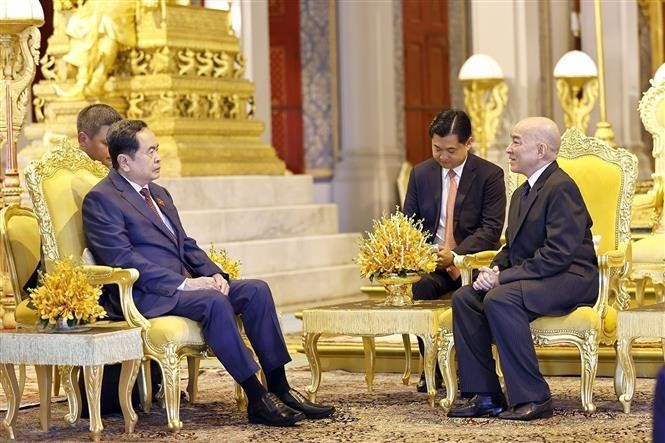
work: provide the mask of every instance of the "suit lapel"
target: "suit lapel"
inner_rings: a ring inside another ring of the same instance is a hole
[[[469,154],[465,165],[462,171],[462,174],[459,180],[458,188],[455,203],[453,217],[453,229],[456,228],[463,203],[468,194],[476,175],[476,162],[473,154]]]
[[[514,195],[512,204],[511,205],[511,211],[513,220],[517,219],[517,224],[512,234],[511,242],[514,240],[535,201],[537,200],[540,191],[551,174],[559,167],[555,160],[554,162],[547,167],[540,176],[529,193],[521,213],[518,215],[520,202],[521,194]],[[514,192],[517,193],[521,193],[523,185]]]
[[[130,184],[127,180],[118,173],[114,168],[109,173],[109,177],[121,194],[122,197],[128,202],[142,215],[152,222],[154,226],[165,234],[171,241],[175,241],[168,229],[161,220],[159,220],[158,216],[152,212],[143,198]]]
[[[432,235],[435,236],[437,230],[441,215],[440,213],[441,209],[442,191],[442,185],[441,168],[436,161],[433,161],[430,169],[429,178],[429,188],[434,191],[434,199],[436,214],[436,219],[435,223],[433,227]]]
[[[171,203],[171,199],[165,195],[161,188],[152,183],[148,185],[154,200],[157,202],[159,209],[165,216],[169,220],[170,224],[174,231],[174,233],[178,240],[178,244],[182,245],[183,242],[184,230],[180,225],[175,206]]]

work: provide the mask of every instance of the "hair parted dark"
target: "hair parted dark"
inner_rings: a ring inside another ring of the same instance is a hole
[[[136,136],[136,134],[148,126],[143,120],[120,120],[110,126],[107,136],[107,144],[113,167],[117,170],[119,166],[117,158],[121,154],[126,154],[133,158],[139,147],[139,142]]]
[[[470,119],[467,114],[463,111],[455,109],[451,109],[441,112],[434,118],[430,125],[428,130],[430,138],[436,135],[441,137],[445,137],[453,134],[457,136],[460,143],[466,143],[471,136],[472,132]]]
[[[99,103],[86,106],[80,111],[77,117],[77,133],[83,132],[90,138],[95,137],[100,130],[102,126],[109,126],[118,121],[122,120],[122,116],[112,107],[108,105]]]

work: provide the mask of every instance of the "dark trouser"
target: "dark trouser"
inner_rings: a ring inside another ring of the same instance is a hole
[[[665,442],[665,364],[660,370],[657,379],[654,396],[653,407],[653,443]]]
[[[419,281],[413,285],[413,300],[433,300],[445,298],[450,298],[451,292],[461,286],[461,278],[453,280],[446,270],[439,270],[426,275]],[[420,355],[424,355],[424,344],[422,338],[417,337]],[[437,366],[438,369],[438,361]]]
[[[229,295],[225,296],[214,290],[178,291],[179,300],[175,307],[167,314],[185,317],[201,323],[204,338],[219,360],[233,378],[239,383],[246,380],[257,372],[259,368],[244,343],[236,325],[235,316],[240,314],[245,332],[264,371],[269,372],[283,366],[291,360],[287,350],[278,320],[271,292],[267,284],[260,280],[231,280]]]
[[[499,285],[486,293],[476,291],[470,286],[465,286],[454,293],[452,301],[453,311],[453,330],[460,377],[460,390],[466,394],[500,394],[501,389],[491,348],[493,339],[497,346],[503,372],[509,404],[514,405],[522,403],[542,401],[550,397],[549,387],[540,372],[534,346],[532,341],[529,323],[540,315],[530,311],[524,306],[520,281]]]

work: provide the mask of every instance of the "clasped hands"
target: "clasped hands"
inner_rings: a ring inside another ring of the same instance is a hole
[[[215,290],[224,295],[228,295],[229,291],[229,285],[227,280],[220,274],[214,274],[213,276],[209,277],[186,278],[184,284],[183,291],[203,290],[201,289]]]
[[[454,257],[453,253],[449,248],[441,247],[437,253],[437,268],[442,269],[446,269],[454,263]]]
[[[473,282],[472,287],[477,291],[482,291],[486,292],[495,287],[499,285],[499,274],[500,272],[498,267],[494,266],[493,268],[485,267],[480,267],[479,272],[477,279]]]

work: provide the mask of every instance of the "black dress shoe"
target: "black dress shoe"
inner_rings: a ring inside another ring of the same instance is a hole
[[[424,371],[422,372],[419,380],[416,386],[417,392],[423,393],[427,393],[427,388]],[[435,373],[435,387],[437,390],[442,388],[443,384],[443,378],[440,372],[437,370]]]
[[[333,414],[335,410],[335,408],[331,406],[325,406],[314,403],[310,401],[296,390],[290,389],[289,391],[277,397],[290,408],[300,412],[304,414],[305,418],[310,419],[318,419],[327,417]]]
[[[552,400],[549,398],[540,402],[532,402],[520,404],[505,411],[499,414],[499,418],[509,420],[516,420],[527,421],[536,419],[552,417],[553,413]]]
[[[260,400],[249,404],[247,410],[248,418],[250,423],[261,424],[271,426],[292,426],[297,422],[305,418],[304,414],[289,407],[281,401],[272,393],[266,393]]]
[[[448,417],[457,418],[495,417],[505,410],[506,405],[502,395],[485,395],[476,394],[472,398],[468,399],[462,404],[451,409],[447,415]]]

